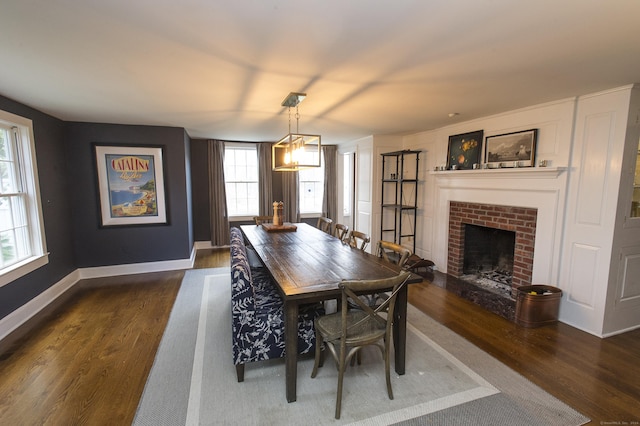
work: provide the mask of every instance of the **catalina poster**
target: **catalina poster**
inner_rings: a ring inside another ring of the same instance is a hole
[[[164,192],[162,188],[162,174],[161,148],[110,147],[96,146],[96,150],[100,187],[101,205],[103,225],[157,223],[166,222],[166,215],[164,211]]]
[[[150,216],[157,216],[157,206],[155,186],[154,159],[152,155],[126,156],[109,154],[105,155],[111,212],[111,217]]]

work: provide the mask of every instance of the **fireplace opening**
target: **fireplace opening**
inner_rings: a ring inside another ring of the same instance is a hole
[[[447,274],[457,278],[461,286],[461,296],[493,312],[513,320],[515,313],[515,300],[518,294],[518,288],[532,283],[534,253],[537,219],[537,209],[527,207],[496,205],[462,201],[450,201],[449,212],[449,226]],[[495,241],[479,245],[473,243],[475,236],[466,234],[466,228],[471,226],[490,228],[488,232],[497,235],[496,230],[506,231],[511,234],[509,243]],[[500,281],[511,282],[507,285],[495,280],[495,271],[509,270],[508,278],[499,277]],[[510,248],[502,256],[493,254],[494,250],[505,245]],[[474,254],[465,254],[465,250],[481,254],[480,260],[473,260]],[[488,259],[498,259],[490,261],[483,260],[486,255]],[[481,272],[492,277],[486,279]],[[472,272],[464,274],[463,269]]]
[[[513,272],[516,233],[511,231],[469,224],[465,224],[464,229],[463,271],[463,278],[472,280],[483,286],[494,290],[503,295],[510,297]]]

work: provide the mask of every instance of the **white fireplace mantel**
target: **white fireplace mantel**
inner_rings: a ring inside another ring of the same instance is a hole
[[[454,170],[434,171],[428,172],[438,179],[445,178],[470,178],[474,179],[486,177],[491,178],[501,177],[506,178],[515,178],[513,179],[524,178],[555,179],[563,172],[567,170],[567,167],[523,167],[519,168],[504,168],[484,169],[462,170]]]
[[[449,202],[454,201],[533,208],[537,209],[537,221],[532,283],[553,285],[557,285],[559,270],[559,256],[561,244],[561,228],[564,215],[567,167],[523,167],[517,168],[436,171],[429,171],[429,177],[433,180],[435,192],[434,203],[434,250],[432,258],[438,269],[445,271],[448,257]]]

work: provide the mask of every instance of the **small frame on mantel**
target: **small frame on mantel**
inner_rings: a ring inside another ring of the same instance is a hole
[[[535,166],[535,158],[537,139],[537,129],[522,131],[486,137],[485,146],[485,162],[490,168],[513,167],[531,167]]]
[[[483,130],[471,132],[457,135],[449,136],[447,160],[447,169],[455,169],[459,170],[472,169],[474,164],[479,164],[481,157],[483,135]]]

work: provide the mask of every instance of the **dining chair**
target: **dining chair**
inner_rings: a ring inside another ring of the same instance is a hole
[[[347,225],[337,223],[334,227],[334,236],[341,240],[343,242],[347,242],[344,240],[346,240],[348,236],[349,228]]]
[[[403,267],[412,253],[412,251],[398,244],[383,240],[379,240],[377,246],[377,255],[386,261],[397,265]],[[372,308],[384,302],[388,297],[388,295],[385,291],[380,293],[372,293],[359,296],[360,300]],[[350,303],[350,308],[359,309],[354,303]],[[360,357],[358,357],[358,363],[360,363]]]
[[[382,258],[386,261],[397,265],[403,267],[412,253],[411,250],[407,249],[407,248],[395,243],[383,240],[378,240],[378,257]]]
[[[363,347],[372,345],[376,346],[381,350],[385,366],[386,383],[389,399],[393,399],[393,394],[390,376],[390,349],[392,342],[392,327],[396,298],[398,293],[406,283],[411,273],[404,271],[392,278],[372,280],[343,280],[339,285],[341,292],[341,310],[335,313],[317,317],[314,322],[316,335],[316,342],[314,366],[311,377],[315,378],[319,368],[323,363],[324,352],[329,352],[337,363],[338,371],[338,382],[336,402],[335,419],[340,418],[344,374],[348,363]],[[392,291],[389,297],[383,304],[375,308],[371,308],[359,299],[357,295],[363,292],[380,292],[386,290]],[[353,310],[348,308],[349,301],[358,304],[361,309]],[[325,351],[321,350],[324,345]]]
[[[260,225],[264,223],[272,223],[273,221],[273,217],[271,216],[254,216],[253,219],[255,221],[256,225]]]
[[[329,234],[331,234],[331,229],[333,221],[332,219],[325,217],[320,217],[318,218],[316,227],[321,230]]]
[[[371,238],[365,233],[356,230],[352,230],[349,237],[349,243],[352,247],[357,248],[364,251],[369,243]]]

